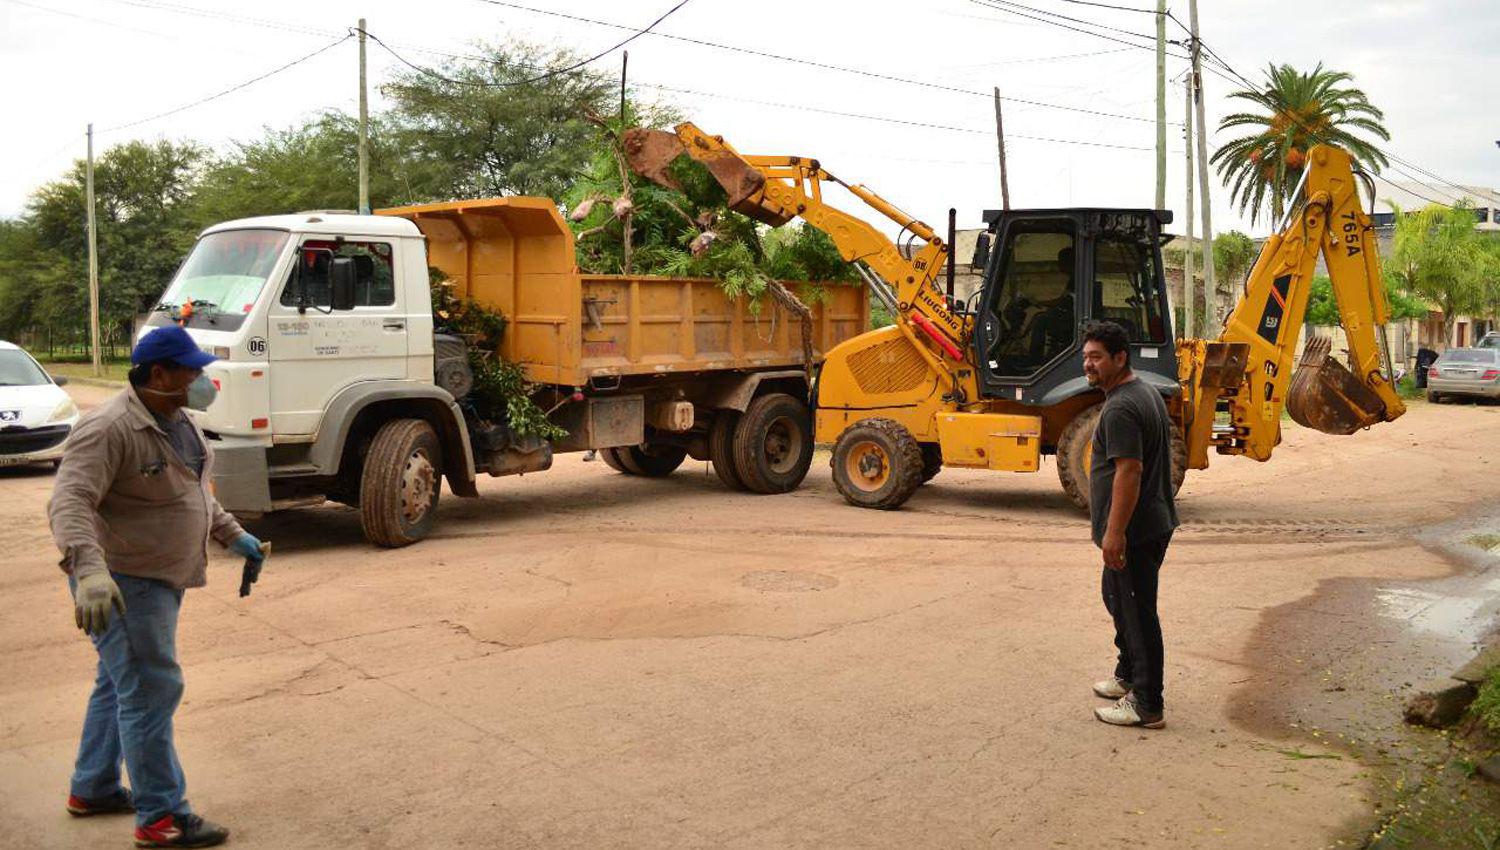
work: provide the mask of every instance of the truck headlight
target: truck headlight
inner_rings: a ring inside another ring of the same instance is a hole
[[[78,409],[74,401],[69,397],[60,402],[54,409],[47,419],[48,424],[59,422],[72,418],[78,414]]]

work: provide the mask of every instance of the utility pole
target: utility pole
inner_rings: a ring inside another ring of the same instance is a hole
[[[1185,108],[1185,130],[1186,244],[1183,261],[1184,279],[1184,319],[1182,333],[1183,338],[1196,338],[1196,288],[1194,278],[1194,203],[1193,136],[1193,80],[1190,72],[1184,80]]]
[[[366,19],[360,18],[358,22],[359,44],[359,126],[358,149],[358,210],[360,214],[370,214],[368,178],[368,113],[366,51]]]
[[[620,93],[620,131],[622,135],[626,127],[627,116],[626,111],[627,75],[628,71],[628,51],[623,51]]]
[[[1166,72],[1165,68],[1166,24],[1166,0],[1158,0],[1156,18],[1156,182],[1155,209],[1166,209],[1167,134],[1166,129]]]
[[[1208,129],[1206,125],[1201,62],[1201,42],[1199,36],[1198,5],[1196,0],[1190,0],[1190,26],[1192,38],[1192,80],[1197,126],[1196,149],[1203,228],[1203,270],[1205,282],[1205,316],[1210,323],[1218,321],[1217,296],[1212,248],[1213,241],[1207,148]]]
[[[997,133],[998,149],[1002,202],[1002,208],[1009,211],[1010,207],[1006,158],[1006,151],[1003,132],[1002,101],[998,87],[993,88],[995,114]]]
[[[99,293],[97,246],[97,226],[95,208],[93,139],[92,123],[88,123],[87,129],[86,203],[87,209],[89,297],[90,309],[90,337],[92,370],[95,377],[102,377],[102,368],[100,350]]]

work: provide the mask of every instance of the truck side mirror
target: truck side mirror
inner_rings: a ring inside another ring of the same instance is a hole
[[[349,310],[355,306],[356,266],[354,257],[334,257],[330,264],[331,306],[332,310]]]
[[[978,269],[983,269],[987,264],[991,248],[991,239],[990,235],[987,231],[977,234],[975,250],[971,262],[972,266]]]

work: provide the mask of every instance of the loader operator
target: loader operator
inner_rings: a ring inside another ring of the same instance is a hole
[[[206,847],[224,842],[229,831],[194,814],[185,799],[185,779],[174,747],[172,719],[183,692],[182,672],[176,660],[175,632],[184,589],[206,584],[206,548],[209,537],[250,561],[263,559],[260,543],[223,510],[209,489],[214,456],[202,433],[181,408],[207,409],[217,390],[201,369],[216,358],[203,352],[183,328],[171,324],[145,334],[131,354],[130,386],[81,422],[68,442],[49,506],[49,520],[73,592],[76,624],[89,633],[99,658],[66,807],[75,817],[135,812],[135,842],[139,847]],[[123,760],[133,790],[122,787],[120,765]]]
[[[1093,684],[1096,696],[1117,701],[1112,706],[1095,709],[1096,718],[1109,724],[1157,729],[1164,726],[1163,681],[1164,658],[1162,633],[1157,610],[1158,574],[1178,519],[1172,494],[1171,421],[1160,391],[1135,377],[1130,368],[1128,338],[1124,329],[1111,321],[1090,324],[1083,333],[1084,372],[1089,383],[1107,394],[1092,443],[1090,496],[1093,542],[1103,550],[1102,592],[1105,605],[1113,620],[1118,658],[1113,677]]]

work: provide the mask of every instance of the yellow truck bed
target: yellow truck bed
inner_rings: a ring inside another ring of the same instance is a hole
[[[427,238],[429,262],[451,278],[455,295],[495,307],[509,319],[500,354],[507,360],[522,364],[533,382],[582,387],[594,379],[670,373],[800,366],[803,358],[797,320],[767,297],[756,315],[745,298],[728,298],[715,280],[581,274],[576,265],[573,234],[549,198],[509,197],[411,206],[376,211],[412,220]],[[825,304],[812,306],[814,356],[868,329],[869,295],[863,286],[829,285]]]

